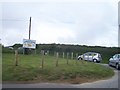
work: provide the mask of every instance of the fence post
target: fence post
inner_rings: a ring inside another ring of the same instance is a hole
[[[83,53],[83,60],[81,60],[82,64],[84,64],[85,56]]]
[[[93,59],[94,53],[93,55],[92,53],[92,61]],[[93,60],[92,62],[94,62]]]
[[[35,55],[36,53],[36,48],[35,50]]]
[[[25,48],[23,48],[23,55],[25,55]]]
[[[89,62],[89,55],[87,57]]]
[[[42,50],[42,70],[44,67],[44,50]]]
[[[56,56],[56,68],[58,65],[58,61],[59,53],[57,51]]]
[[[47,55],[49,55],[49,50],[47,50]]]
[[[73,51],[71,54],[71,59],[73,59]]]
[[[56,58],[56,51],[54,51],[54,55]]]
[[[78,57],[78,53],[76,53],[76,60]]]
[[[63,60],[64,58],[64,51],[63,53]]]
[[[76,53],[76,57],[75,61],[76,59],[76,65],[78,61],[77,56],[78,58],[78,53]]]
[[[67,64],[69,64],[68,61],[69,57],[69,53],[67,51]]]
[[[15,66],[18,66],[18,50],[15,50]]]

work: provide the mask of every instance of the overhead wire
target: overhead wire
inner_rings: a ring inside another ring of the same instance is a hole
[[[0,21],[29,21],[29,20],[17,19],[0,19]]]

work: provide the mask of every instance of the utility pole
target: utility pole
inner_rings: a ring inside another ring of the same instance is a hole
[[[29,29],[29,39],[30,41],[31,31],[31,16],[30,18]],[[31,49],[29,47],[28,52],[31,53]]]
[[[27,54],[31,53],[31,50],[28,48],[24,48],[23,54]],[[29,25],[29,39],[30,41],[31,29],[31,18],[30,16]]]
[[[29,29],[29,38],[30,40],[31,30],[31,16],[30,18]]]
[[[118,32],[118,47],[120,47],[120,25],[119,23]]]

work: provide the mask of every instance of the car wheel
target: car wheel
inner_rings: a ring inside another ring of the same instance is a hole
[[[81,56],[79,59],[78,57],[78,60],[82,60]]]
[[[83,60],[80,56],[79,60]]]
[[[116,69],[119,70],[120,68],[118,64],[116,64]]]
[[[93,62],[97,62],[97,60],[95,59],[93,59]]]
[[[100,61],[97,61],[97,63],[100,63]]]

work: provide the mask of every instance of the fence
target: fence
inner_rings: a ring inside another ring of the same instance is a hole
[[[75,53],[71,52],[64,53],[66,52],[64,52],[60,53],[55,51],[53,57],[56,57],[54,58],[55,60],[55,66],[58,67],[59,65],[59,59],[65,60],[67,61],[65,61],[67,65],[69,64],[70,60],[74,60],[77,65],[77,63],[78,59],[77,61],[78,53],[73,54]],[[44,66],[45,61],[44,63],[45,60],[45,56],[51,56],[49,51],[47,51],[41,50],[39,54],[40,55],[41,55],[40,59],[41,57],[41,64],[40,66],[43,70]],[[18,66],[19,64],[19,59],[18,61],[19,55],[17,54],[19,54],[18,50],[15,50],[15,66]],[[35,54],[37,53],[32,53]]]

